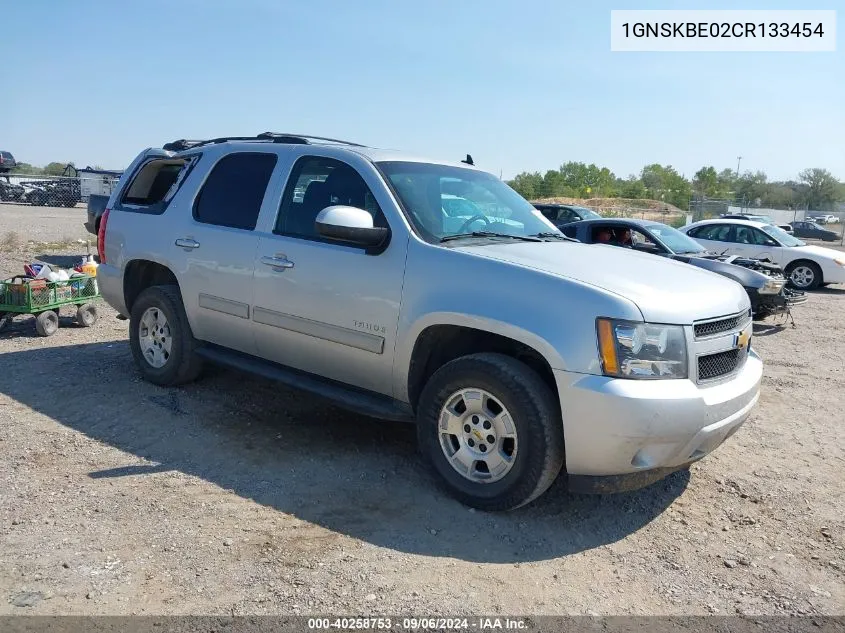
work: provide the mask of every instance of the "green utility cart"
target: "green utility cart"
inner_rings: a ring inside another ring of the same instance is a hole
[[[97,321],[97,308],[92,302],[100,296],[95,277],[84,275],[71,277],[68,281],[50,281],[22,276],[13,278],[0,282],[0,331],[4,328],[15,314],[31,314],[35,316],[36,331],[41,336],[51,336],[59,329],[59,309],[68,306],[76,306],[76,322],[83,327],[90,327]]]

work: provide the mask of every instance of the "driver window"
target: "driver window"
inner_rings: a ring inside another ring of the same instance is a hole
[[[767,246],[772,245],[774,240],[767,235],[762,231],[758,229],[752,229],[752,235],[754,239],[754,243],[757,245]]]
[[[292,235],[309,239],[321,239],[316,230],[315,224],[317,216],[325,207],[336,205],[347,205],[366,210],[372,215],[376,226],[387,226],[385,219],[372,193],[358,172],[347,164],[334,159],[322,157],[305,157],[298,160],[293,169],[283,196],[274,232],[278,234]]]
[[[644,233],[637,230],[632,230],[632,246],[634,249],[652,253],[661,253],[662,249],[648,236]]]

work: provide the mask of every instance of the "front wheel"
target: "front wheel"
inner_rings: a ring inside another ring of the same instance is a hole
[[[564,462],[564,440],[559,406],[550,389],[533,370],[518,360],[499,354],[483,353],[462,357],[448,363],[436,371],[423,390],[418,409],[418,438],[421,451],[431,464],[447,491],[468,506],[489,511],[511,510],[527,504],[545,492],[559,474]]]
[[[59,327],[59,318],[57,312],[52,310],[48,310],[38,314],[35,321],[36,331],[39,336],[48,337],[56,333]]]
[[[176,285],[147,287],[138,297],[132,307],[130,321],[130,347],[136,364],[143,377],[148,381],[161,386],[173,386],[189,382],[197,378],[202,368],[202,361],[195,353],[197,342],[193,335],[185,313],[180,292]]]
[[[790,284],[794,287],[800,290],[812,290],[817,288],[823,283],[822,272],[819,266],[813,262],[806,261],[802,261],[791,264],[787,267],[785,272]]]

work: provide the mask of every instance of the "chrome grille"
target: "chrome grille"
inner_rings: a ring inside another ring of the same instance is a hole
[[[742,328],[750,318],[750,310],[727,318],[697,323],[694,324],[694,332],[695,338],[702,338]]]
[[[730,374],[740,367],[747,356],[747,348],[738,348],[698,357],[698,377],[699,381],[712,379],[724,376]]]

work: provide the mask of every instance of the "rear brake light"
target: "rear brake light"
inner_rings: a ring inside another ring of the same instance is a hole
[[[100,264],[106,263],[105,250],[105,238],[108,219],[110,213],[110,209],[105,209],[101,218],[97,238],[97,247]]]

